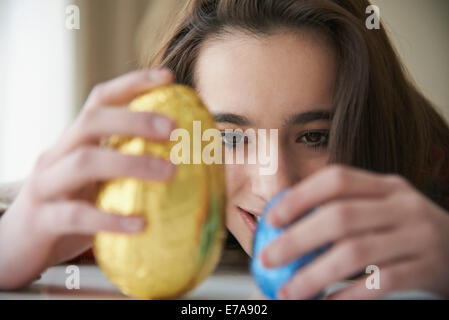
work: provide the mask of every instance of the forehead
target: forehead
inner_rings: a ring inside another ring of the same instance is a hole
[[[332,98],[336,72],[336,62],[333,48],[318,33],[306,32],[279,32],[272,35],[257,37],[241,33],[230,34],[218,40],[206,41],[200,51],[196,65],[195,76],[196,89],[212,112],[227,112],[247,115],[256,118],[268,113],[272,115],[286,115],[293,112],[308,111],[312,109],[318,109],[329,108]]]

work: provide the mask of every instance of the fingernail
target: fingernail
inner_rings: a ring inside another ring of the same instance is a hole
[[[280,226],[286,223],[286,218],[288,215],[287,209],[282,205],[276,209],[276,213],[275,214],[276,218],[276,222],[278,226]]]
[[[280,259],[279,252],[276,248],[271,245],[270,245],[262,251],[261,257],[261,261],[265,267],[271,269],[277,267],[279,264]]]
[[[163,116],[156,116],[152,117],[152,124],[155,130],[160,134],[164,136],[169,136],[171,132],[172,128],[172,121],[169,119]]]
[[[141,218],[122,218],[120,222],[122,228],[126,231],[128,231],[133,232],[142,230],[145,224],[144,220]]]
[[[267,218],[267,222],[273,226],[276,227],[279,225],[279,221],[277,216],[275,215],[278,213],[274,212],[270,212],[272,213],[268,214]]]
[[[165,78],[169,73],[170,72],[166,69],[162,67],[161,67],[159,68],[158,68],[150,70],[149,75],[149,79],[153,81],[160,80],[158,79]]]
[[[277,295],[278,299],[285,300],[289,299],[288,298],[288,293],[286,288],[284,287],[280,289]]]
[[[265,268],[269,268],[271,264],[270,265],[269,255],[266,249],[264,249],[260,255],[260,260],[262,264]]]

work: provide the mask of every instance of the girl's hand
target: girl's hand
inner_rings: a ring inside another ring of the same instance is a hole
[[[96,86],[90,94],[79,116],[63,135],[56,145],[41,155],[32,173],[26,181],[16,199],[0,220],[0,289],[13,289],[21,287],[29,283],[48,267],[75,257],[91,246],[94,233],[101,231],[124,232],[139,232],[144,226],[144,220],[139,217],[125,217],[104,212],[97,209],[93,203],[98,182],[124,176],[130,176],[143,179],[165,180],[170,178],[174,171],[173,165],[167,161],[145,156],[125,155],[111,149],[98,147],[102,138],[115,134],[126,136],[139,136],[152,140],[168,140],[174,124],[165,116],[144,112],[133,112],[118,106],[123,106],[139,95],[155,87],[170,84],[173,80],[173,75],[166,69],[136,71]]]
[[[376,299],[392,292],[416,289],[428,291],[449,299],[449,213],[425,197],[404,179],[396,175],[382,175],[338,165],[333,165],[319,171],[292,188],[267,216],[268,221],[276,226],[285,225],[315,206],[319,206],[316,212],[294,223],[277,239],[266,248],[261,257],[263,264],[267,267],[278,267],[332,241],[334,246],[295,274],[293,278],[280,289],[279,296],[286,299],[306,299],[312,297],[331,284],[365,272],[365,268],[370,265],[377,265],[380,270],[380,289],[367,289],[364,282],[369,275],[358,277],[355,283],[329,297],[331,299]]]

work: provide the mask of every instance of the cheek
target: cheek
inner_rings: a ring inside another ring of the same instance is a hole
[[[302,179],[320,170],[328,165],[329,155],[327,151],[322,151],[318,152],[312,156],[306,157],[299,157],[295,159],[295,167],[296,175]]]
[[[227,200],[229,204],[233,205],[236,201],[238,196],[241,195],[244,188],[245,180],[245,171],[243,165],[239,165],[227,164],[226,166],[225,164],[226,184]]]
[[[247,178],[246,170],[244,165],[237,165],[229,164],[225,165],[226,177],[227,198],[226,223],[227,227],[229,230],[239,242],[243,249],[249,254],[251,253],[252,234],[247,229],[236,208],[236,206],[243,197],[248,196],[245,192],[247,192],[245,188]]]
[[[318,157],[315,157],[311,159],[307,159],[307,158],[300,160],[299,166],[298,166],[302,172],[301,173],[301,177],[306,177],[314,173],[328,165],[328,162],[329,158],[328,154],[323,152],[323,154]]]

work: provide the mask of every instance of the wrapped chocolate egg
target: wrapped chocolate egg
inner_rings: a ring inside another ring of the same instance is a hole
[[[96,260],[105,275],[124,294],[141,299],[160,299],[177,297],[194,288],[212,272],[219,260],[226,235],[225,222],[225,182],[223,165],[215,163],[185,163],[180,158],[185,156],[170,151],[177,141],[154,142],[140,137],[128,137],[114,136],[109,139],[109,146],[125,154],[146,155],[177,161],[175,176],[170,181],[153,181],[127,177],[111,180],[102,185],[98,194],[96,204],[102,210],[122,215],[142,215],[147,221],[144,231],[132,234],[100,232],[95,236],[93,248]],[[185,129],[193,141],[194,120],[201,124],[201,134],[208,129],[215,128],[215,121],[193,90],[183,85],[175,84],[154,89],[132,101],[129,107],[131,111],[148,111],[165,115],[173,119],[178,129]],[[194,158],[194,152],[202,152],[206,142],[197,143],[190,141],[189,146],[190,156]],[[206,144],[215,143],[221,147],[221,141],[213,141]]]
[[[303,267],[311,262],[318,256],[326,251],[332,244],[327,244],[304,255],[291,262],[279,267],[269,269],[264,267],[260,260],[260,255],[264,248],[278,237],[285,231],[286,227],[274,227],[266,221],[266,216],[273,206],[280,201],[287,191],[285,189],[266,204],[260,220],[258,224],[254,239],[253,248],[253,252],[251,264],[251,271],[257,284],[263,293],[268,297],[272,299],[277,299],[277,292],[293,275]],[[315,209],[312,209],[299,217],[299,219],[303,218],[307,215],[313,213]],[[323,293],[320,293],[310,299],[317,299],[321,297]]]

